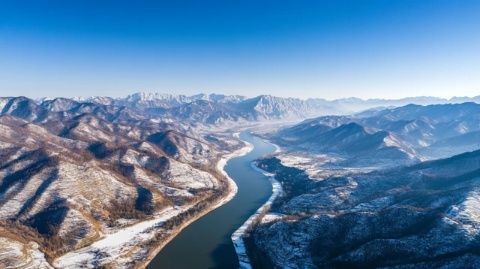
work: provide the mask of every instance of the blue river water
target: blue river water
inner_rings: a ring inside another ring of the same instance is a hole
[[[238,268],[238,259],[230,238],[233,232],[245,222],[261,205],[267,201],[272,192],[270,182],[266,176],[252,169],[251,162],[260,157],[273,153],[276,149],[273,145],[247,132],[243,132],[239,135],[241,139],[252,144],[254,148],[251,152],[244,156],[233,158],[227,162],[225,170],[238,186],[238,193],[231,201],[204,216],[187,227],[168,244],[159,253],[146,268],[153,269],[165,268],[172,269],[195,268],[201,269],[206,268]]]

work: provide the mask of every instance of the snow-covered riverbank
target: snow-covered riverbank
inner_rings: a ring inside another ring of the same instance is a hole
[[[230,190],[227,196],[226,196],[222,199],[222,203],[218,204],[215,208],[216,208],[224,204],[229,201],[235,196],[238,191],[238,187],[233,179],[229,176],[225,170],[225,167],[227,163],[230,159],[243,156],[247,154],[251,151],[253,150],[253,145],[245,141],[242,142],[246,143],[244,147],[232,153],[226,155],[221,158],[217,164],[217,165],[216,169],[222,173],[227,179],[229,184],[229,188]],[[236,134],[234,134],[234,136],[239,136]]]
[[[182,230],[190,224],[204,215],[226,203],[234,197],[238,190],[237,186],[224,170],[227,161],[233,158],[243,156],[250,152],[253,148],[252,144],[245,143],[245,146],[238,150],[224,156],[219,160],[216,167],[218,171],[222,173],[228,181],[228,193],[207,209],[184,223],[173,230],[162,230],[162,224],[166,221],[188,210],[195,205],[191,205],[182,207],[170,207],[159,213],[152,219],[140,222],[126,228],[109,231],[99,240],[90,245],[68,253],[56,259],[53,265],[60,268],[95,268],[103,264],[114,263],[128,268],[129,261],[133,259],[143,261],[140,267],[145,267],[167,243],[171,240]],[[142,244],[154,238],[159,231],[168,234],[165,240],[152,251],[147,249]]]
[[[115,262],[118,264],[128,264],[128,262],[121,262],[122,259],[132,258],[123,255],[143,242],[146,242],[154,237],[156,232],[158,232],[164,222],[191,208],[189,207],[171,207],[159,213],[155,218],[145,221],[140,222],[131,226],[113,231],[104,235],[103,238],[86,247],[68,253],[56,259],[53,266],[60,268],[94,268],[98,265]]]
[[[247,269],[252,268],[251,265],[250,260],[247,254],[245,244],[243,238],[246,232],[256,221],[260,221],[260,218],[262,218],[262,213],[269,209],[274,200],[283,192],[281,184],[275,179],[273,174],[267,172],[259,168],[253,163],[251,164],[251,168],[267,176],[272,185],[272,194],[268,200],[251,216],[249,218],[244,224],[233,233],[231,237],[233,243],[239,260],[239,267],[243,269]]]

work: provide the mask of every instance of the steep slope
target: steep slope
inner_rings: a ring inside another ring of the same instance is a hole
[[[14,97],[10,98],[3,98],[3,107],[1,110],[1,114],[7,114],[24,119],[32,121],[36,121],[41,120],[46,117],[47,111],[40,106],[33,100],[29,99],[25,97]]]
[[[264,95],[248,98],[243,96],[215,94],[200,94],[189,96],[185,95],[139,92],[123,98],[97,97],[76,98],[77,101],[95,103],[104,105],[121,106],[134,110],[168,118],[173,121],[178,120],[188,121],[192,123],[214,125],[219,125],[227,122],[277,120],[295,120],[324,115],[347,115],[369,109],[381,107],[394,107],[415,104],[425,105],[432,104],[444,104],[452,102],[478,101],[478,97],[468,98],[456,98],[451,100],[429,97],[419,97],[394,100],[374,99],[364,100],[356,98],[345,98],[331,101],[319,98],[312,98],[304,100],[296,98],[287,98]]]
[[[107,105],[126,106],[128,107],[142,110],[155,109],[167,109],[176,107],[198,101],[205,101],[217,103],[237,103],[243,101],[247,97],[236,95],[208,94],[198,94],[190,96],[178,94],[158,93],[137,92],[133,94],[129,95],[124,98],[97,97],[77,98],[76,99],[83,102],[87,101]]]
[[[25,250],[25,256],[11,256],[11,264],[26,262],[33,254],[37,260],[28,263],[32,264],[40,262],[43,254],[51,264],[70,252],[88,247],[96,242],[131,226],[153,220],[158,229],[147,229],[129,242],[115,242],[120,248],[102,249],[101,255],[88,256],[87,260],[71,259],[60,259],[62,266],[70,267],[107,265],[130,268],[137,262],[142,262],[148,253],[154,249],[149,245],[157,245],[167,238],[180,225],[208,207],[228,193],[230,186],[223,176],[215,167],[221,156],[240,145],[236,144],[215,143],[204,140],[202,136],[196,136],[183,125],[177,125],[139,114],[123,107],[109,106],[63,99],[46,100],[39,104],[27,98],[7,98],[0,116],[0,222],[0,228],[16,234],[19,238],[0,234],[0,242],[10,242]],[[1,244],[0,252],[7,251],[13,255],[15,250],[3,248]],[[39,247],[31,246],[24,242],[35,242]],[[132,262],[131,254],[140,257]]]
[[[348,150],[348,148],[355,149],[369,144],[374,149],[378,148],[378,144],[383,139],[386,146],[396,147],[409,154],[425,159],[451,156],[478,147],[475,134],[480,131],[480,105],[473,103],[464,103],[462,104],[449,104],[422,106],[416,105],[409,105],[402,107],[364,112],[351,116],[326,116],[307,120],[296,125],[282,130],[273,135],[275,141],[285,146],[297,147],[322,152],[335,152],[339,149]],[[336,137],[338,132],[350,137],[347,144],[343,143],[344,137]],[[344,130],[350,124],[355,124],[358,130]],[[372,135],[361,134],[360,127]],[[364,141],[355,141],[361,138],[367,139]]]
[[[244,111],[251,114],[252,117],[257,120],[266,119],[296,119],[309,116],[318,113],[317,108],[313,106],[308,102],[299,99],[291,98],[283,98],[266,95],[262,95],[260,96],[248,99],[239,104],[239,110]]]
[[[201,100],[196,101],[172,108],[158,114],[168,115],[170,118],[177,119],[194,123],[217,124],[222,123],[226,121],[238,121],[240,117],[235,111],[231,104],[227,105],[222,103],[216,103],[211,101]]]
[[[304,122],[296,126],[285,129],[276,134],[273,138],[281,145],[295,151],[304,151],[313,154],[318,153],[332,155],[343,160],[340,165],[388,165],[394,160],[396,165],[403,163],[409,163],[416,160],[416,152],[406,143],[400,140],[397,136],[390,132],[381,130],[368,129],[357,123],[353,122],[342,124],[340,122],[347,122],[348,118],[342,117],[330,118],[322,119],[321,123],[315,120]],[[338,127],[331,127],[340,124]]]
[[[480,245],[480,202],[477,197],[480,192],[480,150],[441,160],[426,162],[411,166],[365,173],[350,171],[337,171],[335,176],[327,176],[321,181],[311,180],[302,170],[283,166],[278,159],[272,158],[259,161],[259,167],[274,174],[284,187],[285,195],[276,201],[267,215],[272,217],[267,218],[255,228],[249,239],[251,251],[255,261],[265,266],[331,268],[371,267],[394,268],[451,268],[478,267],[480,263],[478,249]]]

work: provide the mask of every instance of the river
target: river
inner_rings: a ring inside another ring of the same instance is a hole
[[[196,268],[200,269],[207,268],[238,268],[238,260],[231,239],[232,233],[239,227],[260,207],[267,201],[272,192],[272,187],[267,177],[251,168],[251,161],[274,152],[276,147],[247,132],[242,132],[239,137],[245,141],[251,143],[254,147],[252,151],[246,155],[229,160],[225,166],[225,170],[238,186],[238,193],[231,201],[207,214],[187,227],[162,249],[158,255],[151,262],[147,268],[152,269],[171,269]]]

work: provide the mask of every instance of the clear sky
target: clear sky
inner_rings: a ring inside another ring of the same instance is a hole
[[[461,0],[409,0],[347,1],[295,0],[289,1],[235,0],[113,1],[66,0],[58,1],[17,1],[2,0],[0,8],[0,95],[55,96],[100,95],[121,96],[138,91],[149,91],[190,94],[205,92],[248,95],[267,94],[282,96],[338,98],[352,96],[367,98],[397,98],[407,96],[431,95],[444,97],[480,95],[480,1]]]

